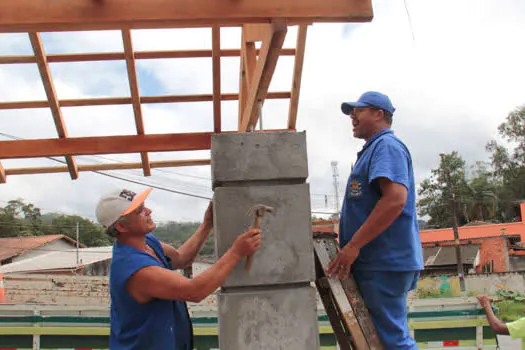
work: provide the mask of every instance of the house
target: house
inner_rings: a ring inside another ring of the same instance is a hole
[[[105,247],[99,247],[87,248],[73,249],[58,251],[49,251],[44,254],[21,260],[0,267],[0,273],[5,274],[68,274],[99,276],[105,276],[109,275],[109,269],[112,256],[112,245]]]
[[[425,269],[422,271],[421,275],[442,275],[457,274],[457,267],[456,248],[453,246],[429,246],[423,248],[423,252]],[[474,271],[475,264],[476,260],[479,256],[480,250],[480,244],[466,244],[461,247],[461,251],[463,267],[463,273],[466,274]]]
[[[43,236],[30,236],[18,237],[0,238],[0,266],[46,254],[50,252],[69,250],[75,248],[77,243],[76,241],[64,235],[47,235]],[[79,247],[85,248],[86,246],[79,243]]]

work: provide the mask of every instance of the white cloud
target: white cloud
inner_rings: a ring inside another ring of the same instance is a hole
[[[438,153],[456,150],[469,162],[486,159],[485,142],[497,137],[497,128],[510,110],[525,102],[523,84],[525,73],[523,66],[525,29],[525,4],[521,1],[421,1],[407,0],[412,23],[410,28],[403,1],[374,1],[375,16],[371,23],[353,24],[316,24],[309,27],[297,129],[307,131],[311,189],[314,208],[324,208],[324,194],[333,195],[330,161],[337,160],[339,164],[341,190],[362,142],[351,137],[350,120],[340,113],[340,102],[356,99],[366,90],[378,90],[389,94],[397,108],[394,129],[411,149],[418,181],[429,175],[430,169],[438,164]],[[122,186],[126,183],[93,174],[81,173],[79,180],[71,181],[68,174],[9,176],[7,184],[0,185],[0,200],[22,197],[46,209],[77,212],[92,218],[98,196],[115,186]],[[139,62],[139,79],[144,95],[212,93],[212,72],[211,59],[144,60]],[[124,62],[52,65],[58,92],[62,98],[109,96],[130,96]],[[212,103],[147,105],[143,107],[147,133],[210,131],[213,127]],[[91,136],[134,133],[133,115],[130,106],[65,108],[64,116],[70,136]],[[135,50],[211,49],[211,29],[189,30],[154,30],[132,31]],[[58,33],[42,35],[49,53],[122,51],[120,31],[86,33]],[[193,167],[180,169],[167,169],[145,179],[139,170],[113,173],[123,176],[205,196],[211,195],[209,167]],[[35,65],[0,66],[0,82],[10,82],[0,86],[1,101],[44,99],[45,95]],[[50,113],[44,110],[0,111],[0,130],[27,138],[57,136]],[[201,220],[207,201],[155,190],[150,202],[158,220]],[[264,128],[286,128],[288,101],[270,100],[265,103],[263,114]],[[222,62],[222,92],[236,92],[238,88],[238,58],[224,58]],[[270,91],[290,90],[293,60],[289,57],[281,57]],[[29,41],[22,35],[0,35],[0,54],[30,53]],[[237,102],[224,102],[223,107],[223,130],[235,130],[237,121]],[[221,48],[239,48],[240,29],[228,28],[221,31]],[[151,160],[207,157],[209,152],[151,154]],[[295,46],[296,29],[291,27],[285,43],[287,47]],[[123,161],[139,161],[138,155],[113,155],[108,157]],[[22,160],[3,162],[6,167],[38,164]],[[79,162],[103,160],[92,158],[80,158]],[[141,185],[129,185],[136,190],[143,189]],[[52,161],[37,161],[50,166]]]

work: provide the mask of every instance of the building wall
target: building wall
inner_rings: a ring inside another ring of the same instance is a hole
[[[4,283],[6,299],[6,303],[29,303],[50,304],[73,305],[94,305],[105,306],[109,305],[109,285],[108,277],[101,277],[62,275],[18,275],[4,275]]]
[[[45,254],[49,253],[51,251],[59,251],[75,249],[75,246],[71,243],[70,243],[63,239],[58,239],[45,245],[41,247],[30,251],[14,258],[12,262],[15,262],[36,257]]]
[[[498,290],[511,291],[517,292],[521,294],[525,293],[525,281],[523,273],[496,273],[492,274],[483,274],[469,275],[465,276],[465,285],[467,293],[480,294],[485,294],[494,295]],[[410,292],[410,297],[433,297],[437,298],[442,297],[460,297],[460,291],[459,278],[454,275],[441,275],[443,276],[422,277],[419,282],[416,291]]]
[[[101,261],[92,264],[86,265],[83,268],[83,275],[88,276],[109,276],[110,267],[111,263],[111,259],[107,259],[109,260]]]
[[[481,240],[480,255],[480,259],[479,263],[480,265],[476,270],[477,273],[483,272],[482,266],[490,263],[490,261],[493,261],[493,268],[492,272],[507,272],[510,270],[508,265],[508,252],[507,239],[501,238],[493,238],[491,239]]]

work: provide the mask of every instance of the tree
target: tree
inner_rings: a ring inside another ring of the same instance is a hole
[[[449,210],[449,199],[447,189],[447,181],[445,169],[448,169],[452,190],[455,196],[457,205],[458,221],[460,225],[466,224],[467,218],[463,205],[470,200],[470,191],[466,181],[465,166],[465,162],[456,150],[448,154],[443,154],[438,168],[431,170],[431,177],[422,181],[417,194],[422,197],[418,202],[419,215],[425,216],[426,215],[431,216],[427,223],[429,226],[444,227],[450,227],[452,223]]]
[[[520,200],[525,199],[525,104],[510,112],[507,117],[505,122],[499,125],[498,130],[499,134],[507,141],[516,147],[509,152],[505,147],[499,144],[494,140],[487,143],[486,150],[491,153],[491,160],[494,171],[494,175],[501,184],[500,190],[498,194],[501,208],[501,215],[503,220],[509,220],[514,216],[515,210],[514,208],[516,200]]]
[[[40,232],[42,225],[40,209],[29,203],[26,204],[21,198],[16,200],[10,200],[5,208],[0,208],[0,236],[3,237],[27,236],[40,234]]]
[[[62,234],[76,240],[76,228],[78,222],[79,234],[79,242],[89,247],[111,245],[112,243],[111,239],[105,234],[102,227],[83,217],[75,215],[60,215],[53,218],[51,225],[47,226],[43,230],[45,234]]]

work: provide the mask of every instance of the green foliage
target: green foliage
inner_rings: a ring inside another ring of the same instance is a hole
[[[441,298],[445,297],[441,294],[441,292],[439,288],[418,288],[415,293],[417,298],[421,299],[434,298]]]
[[[200,224],[199,222],[174,222],[170,221],[170,222],[159,224],[153,234],[160,240],[175,247],[180,247],[198,228]],[[210,236],[203,246],[203,247],[199,255],[210,256],[214,255],[215,250],[214,246],[213,231]]]
[[[486,149],[491,155],[491,163],[477,162],[468,173],[464,159],[455,151],[448,154],[443,154],[439,166],[431,171],[431,176],[421,182],[419,190],[418,210],[420,215],[429,216],[428,225],[432,227],[451,227],[451,211],[445,173],[446,168],[450,173],[450,181],[456,204],[456,211],[459,225],[464,225],[472,221],[499,222],[511,222],[517,220],[519,213],[516,200],[525,199],[525,105],[513,110],[498,128],[499,133],[502,137],[516,146],[513,150],[508,150],[494,140],[487,143]]]

